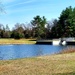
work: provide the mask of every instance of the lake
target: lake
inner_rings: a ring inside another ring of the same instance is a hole
[[[62,50],[63,50],[67,47],[65,46],[60,46],[46,45],[27,45],[23,44],[25,45],[22,44],[20,45],[0,45],[0,60],[7,60],[11,59],[24,58],[31,57],[35,57],[43,55],[48,55],[58,53]]]

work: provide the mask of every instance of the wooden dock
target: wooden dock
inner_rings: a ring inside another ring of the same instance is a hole
[[[66,41],[66,45],[75,45],[75,41]]]
[[[47,44],[52,45],[52,40],[37,40],[36,44]]]
[[[64,41],[63,39],[62,43],[60,39],[54,39],[52,40],[38,40],[37,39],[36,44],[41,44],[54,45],[75,45],[75,41],[73,40],[66,40]],[[65,42],[65,43],[64,44],[64,42]]]
[[[54,39],[52,40],[37,40],[36,44],[42,44],[53,45],[59,45],[60,44],[60,40],[58,39]]]

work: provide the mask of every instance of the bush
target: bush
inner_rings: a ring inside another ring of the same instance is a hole
[[[71,53],[75,52],[75,48],[71,47],[72,48],[68,47],[67,49],[63,50],[60,52],[58,53],[62,54],[67,53]]]
[[[24,37],[24,35],[20,33],[15,33],[14,39],[15,38],[16,39],[20,39]]]

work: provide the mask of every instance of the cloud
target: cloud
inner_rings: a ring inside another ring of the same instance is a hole
[[[19,5],[32,3],[36,1],[37,0],[30,0],[21,2],[11,5],[7,6],[7,7],[11,7]],[[10,0],[6,0],[8,1]]]

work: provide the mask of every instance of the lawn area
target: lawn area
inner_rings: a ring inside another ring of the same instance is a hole
[[[35,39],[18,39],[20,40],[12,39],[0,39],[0,44],[35,44],[36,43]]]
[[[32,58],[19,59],[13,60],[5,60],[7,61],[3,60],[0,60],[0,75],[75,75],[75,53],[69,53],[65,54],[59,54],[47,56],[44,56]]]

